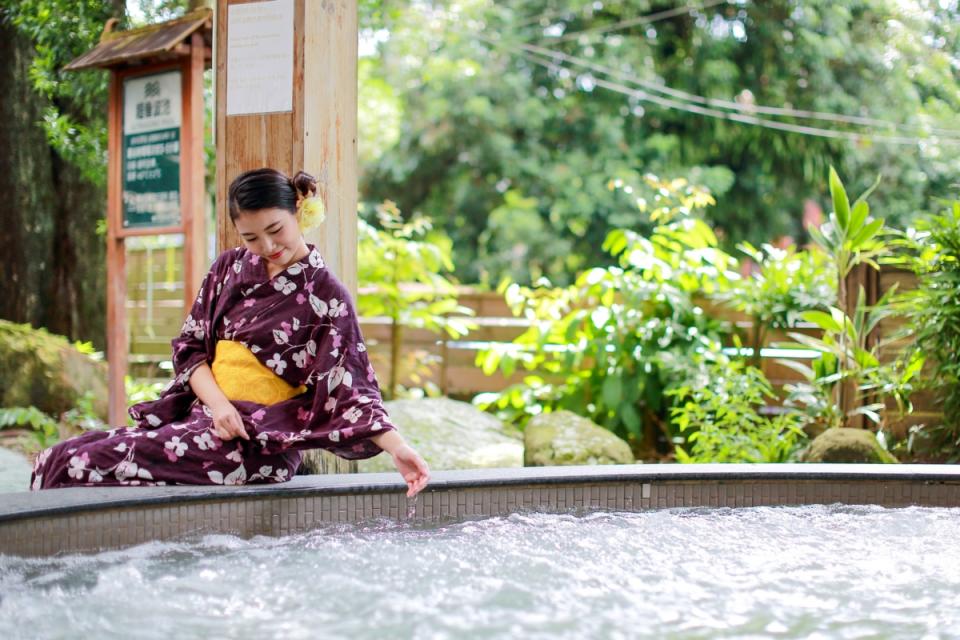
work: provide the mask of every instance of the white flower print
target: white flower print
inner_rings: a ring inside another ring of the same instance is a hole
[[[88,477],[88,481],[93,482],[101,482],[103,478],[101,474],[96,470],[91,470]]]
[[[306,347],[307,352],[312,356],[315,356],[317,351],[317,346],[315,341],[311,339],[307,342]]]
[[[153,414],[148,414],[144,417],[149,425],[155,427],[162,425],[162,420],[157,416]]]
[[[170,441],[166,442],[164,445],[165,449],[171,450],[176,457],[182,457],[189,446],[186,442],[182,442],[179,436],[173,436]]]
[[[267,366],[274,370],[277,375],[282,375],[284,371],[287,366],[287,362],[280,357],[281,354],[275,353],[273,357],[266,362]]]
[[[250,347],[250,351],[255,354],[259,353],[262,349],[262,348],[256,345],[254,345]]]
[[[300,327],[300,322],[299,318],[294,317],[293,319],[292,326],[293,331],[298,331]]]
[[[79,480],[82,479],[86,461],[79,456],[72,456],[69,463],[68,475],[72,478]]]
[[[339,442],[340,438],[340,432],[337,430],[333,430],[329,435],[329,439],[333,442]]]
[[[300,263],[295,263],[287,267],[287,272],[291,275],[298,275],[303,272],[303,267]]]
[[[131,460],[122,460],[116,467],[114,471],[115,477],[121,482],[138,475],[138,465]]]
[[[276,474],[276,478],[282,482],[287,480],[288,470],[282,468],[277,470]]]
[[[318,250],[314,249],[309,255],[309,262],[313,268],[324,268],[324,262]]]
[[[262,476],[267,476],[271,474],[273,469],[273,467],[269,465],[265,465],[260,467],[259,472]]]
[[[38,456],[35,462],[34,468],[37,469],[41,467],[45,463],[51,452],[49,448],[42,451]]]
[[[345,316],[347,313],[347,311],[345,303],[336,299],[337,298],[332,298],[329,303],[330,310],[329,311],[330,316],[334,318],[339,317]]]
[[[240,448],[238,448],[226,455],[226,459],[236,462],[242,462],[242,456]]]
[[[366,347],[364,343],[361,342],[357,344],[356,349],[359,352],[366,352]]]
[[[362,411],[356,407],[352,407],[343,414],[343,418],[348,421],[352,424],[355,424],[362,414]]]
[[[127,448],[127,444],[125,442],[121,442],[121,443],[114,447],[113,449],[118,452],[122,452],[120,453],[126,452]]]
[[[327,303],[322,300],[315,295],[311,294],[309,297],[309,301],[312,308],[317,315],[321,317],[328,315],[329,309]]]
[[[342,383],[347,387],[352,387],[352,374],[344,369],[343,367],[335,366],[330,372],[328,379],[328,392],[330,392]]]
[[[302,369],[306,367],[308,357],[306,351],[298,351],[300,352],[294,353],[292,357],[296,366]]]
[[[329,397],[325,403],[324,410],[328,412],[332,412],[336,408],[337,404],[337,398]]]
[[[235,260],[232,266],[234,272],[238,274],[239,274],[242,268],[242,264],[239,260]]]
[[[212,439],[209,431],[205,431],[198,435],[193,437],[193,440],[201,451],[210,450],[215,450],[217,447]]]
[[[289,343],[289,335],[284,331],[277,329],[273,329],[273,335],[276,343],[280,345]]]
[[[297,284],[289,280],[284,276],[280,276],[274,281],[273,285],[276,290],[282,292],[284,295],[288,295],[297,289]]]
[[[243,464],[240,464],[237,469],[226,476],[223,482],[226,485],[240,485],[245,484],[247,477],[245,468]]]
[[[378,431],[382,429],[382,424],[378,421],[374,421],[374,422],[371,426],[371,431]]]

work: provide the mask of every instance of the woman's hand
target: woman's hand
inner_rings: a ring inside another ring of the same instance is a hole
[[[395,466],[408,486],[407,497],[414,497],[426,486],[429,480],[429,469],[425,461],[408,445],[404,443],[391,452]]]
[[[408,486],[407,497],[413,497],[425,487],[429,480],[429,469],[425,461],[403,439],[397,431],[392,429],[381,433],[371,438],[374,443],[392,456],[394,464]]]
[[[219,438],[224,441],[229,441],[237,437],[250,440],[250,437],[246,431],[239,413],[231,403],[226,402],[211,407],[214,431]]]

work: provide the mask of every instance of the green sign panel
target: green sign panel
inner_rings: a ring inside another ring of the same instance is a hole
[[[164,73],[127,79],[124,83],[124,115],[122,153],[123,228],[144,228],[173,226],[181,224],[180,201],[180,165],[181,75],[178,70]]]

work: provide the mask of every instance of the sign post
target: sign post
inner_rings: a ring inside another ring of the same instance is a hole
[[[203,73],[212,57],[212,12],[205,8],[172,21],[123,32],[113,32],[109,23],[96,47],[67,65],[66,70],[105,68],[111,71],[108,112],[107,263],[107,340],[109,403],[109,422],[113,427],[126,424],[126,401],[125,382],[129,344],[126,311],[126,237],[182,233],[184,237],[184,303],[189,310],[200,284],[205,264],[205,248],[203,116]]]

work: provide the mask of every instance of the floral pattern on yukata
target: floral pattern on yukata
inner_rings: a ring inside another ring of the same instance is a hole
[[[35,489],[74,485],[201,484],[236,484],[286,481],[296,472],[302,448],[323,448],[347,459],[362,459],[381,452],[370,437],[395,428],[384,410],[377,380],[367,357],[356,314],[345,288],[327,269],[318,251],[312,246],[307,256],[270,279],[264,260],[242,248],[227,250],[214,262],[173,346],[174,378],[157,401],[137,404],[130,408],[136,427],[89,432],[56,445],[38,455],[30,487]],[[191,372],[202,363],[211,364],[220,338],[241,342],[267,367],[293,387],[306,386],[307,392],[269,406],[234,400],[250,440],[220,441],[212,427],[212,413],[197,398],[188,384]]]

